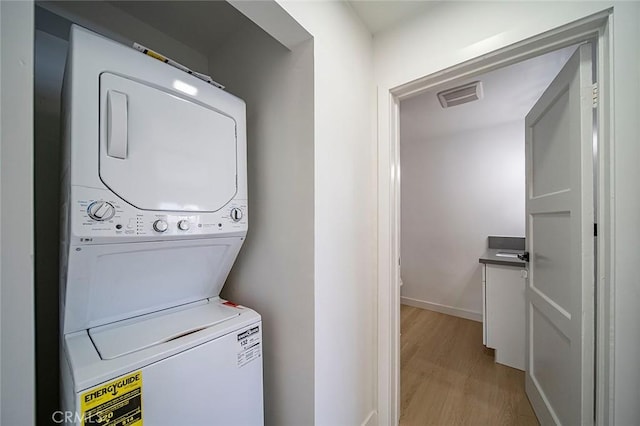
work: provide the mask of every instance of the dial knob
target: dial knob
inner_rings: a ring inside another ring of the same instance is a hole
[[[88,206],[87,212],[90,218],[97,221],[105,221],[111,219],[115,214],[115,207],[111,203],[103,201],[95,201]]]
[[[243,216],[243,213],[241,209],[237,208],[233,208],[230,213],[231,219],[235,222],[237,222],[241,220]]]
[[[180,220],[177,225],[180,230],[185,231],[189,230],[190,226],[190,224],[188,220]]]
[[[166,221],[161,219],[158,219],[160,220],[156,220],[153,224],[153,227],[155,231],[162,233],[168,230],[168,225]]]

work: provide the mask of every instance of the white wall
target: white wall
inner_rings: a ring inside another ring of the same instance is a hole
[[[374,177],[375,143],[372,135],[373,101],[371,36],[346,3],[338,2],[279,2],[314,37],[315,205],[315,425],[357,425],[374,416],[376,378],[375,267],[375,181]]]
[[[16,2],[2,1],[0,5],[0,92],[2,96],[0,103],[0,297],[0,396],[0,425],[25,425],[34,424],[34,299],[33,276],[33,36],[33,4],[28,2]]]
[[[457,133],[451,133],[435,138],[425,138],[419,123],[408,118],[419,116],[421,104],[410,99],[401,103],[400,123],[401,141],[401,254],[402,262],[401,271],[403,283],[401,293],[403,302],[481,321],[482,316],[481,270],[478,258],[487,250],[487,236],[525,236],[525,184],[524,121],[520,121]]]
[[[640,187],[640,144],[637,139],[640,134],[640,67],[640,51],[637,44],[640,39],[640,3],[636,2],[632,4],[616,4],[614,30],[614,103],[615,117],[613,125],[615,137],[613,196],[614,226],[615,239],[613,249],[615,256],[613,267],[614,281],[615,330],[613,338],[615,350],[614,370],[615,424],[640,424],[640,370],[637,365],[640,354],[640,334],[637,329],[640,322],[640,281],[636,268],[640,261],[640,251],[637,246],[640,239]]]
[[[604,182],[614,190],[610,206],[605,206],[604,212],[612,216],[614,223],[604,223],[604,231],[613,236],[611,281],[614,289],[611,305],[615,306],[615,328],[611,343],[615,345],[613,380],[613,416],[617,424],[636,424],[640,422],[640,370],[635,366],[640,356],[640,340],[637,330],[640,319],[640,281],[637,277],[636,266],[640,260],[637,244],[640,239],[640,191],[638,191],[640,150],[636,135],[640,134],[640,90],[638,76],[640,72],[640,53],[636,47],[640,36],[640,2],[518,2],[514,3],[494,2],[445,2],[402,26],[379,34],[374,39],[374,60],[379,99],[378,127],[380,160],[381,206],[379,221],[381,259],[388,259],[393,248],[389,238],[392,216],[388,214],[391,190],[386,183],[390,181],[389,120],[389,90],[397,86],[526,39],[613,6],[613,107],[615,115],[612,129],[615,136],[612,158],[614,168],[611,181]],[[381,274],[383,293],[394,281]]]
[[[313,44],[310,40],[299,44],[290,51],[252,23],[247,22],[223,45],[210,54],[209,68],[215,79],[226,85],[228,91],[244,99],[247,103],[249,226],[247,238],[222,293],[224,297],[257,310],[263,317],[265,424],[270,425],[306,425],[314,422],[314,151],[313,128]]]

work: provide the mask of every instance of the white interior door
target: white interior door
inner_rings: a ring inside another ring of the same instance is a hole
[[[527,218],[526,239],[530,258],[526,297],[527,320],[526,392],[542,424],[583,425],[593,424],[594,392],[594,257],[593,170],[592,69],[591,44],[583,44],[574,54],[526,117],[526,139],[527,187],[526,208]]]

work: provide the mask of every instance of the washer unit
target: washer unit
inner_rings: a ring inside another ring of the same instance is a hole
[[[220,299],[219,294],[247,233],[245,102],[195,77],[141,53],[74,25],[71,30],[63,93],[64,138],[61,273],[61,358],[63,409],[68,424],[133,425],[256,425],[263,424],[261,318],[255,311]]]

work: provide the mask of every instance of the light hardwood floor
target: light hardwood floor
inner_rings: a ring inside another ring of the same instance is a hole
[[[482,324],[477,322],[408,306],[401,305],[401,426],[446,425],[539,425],[524,391],[524,372],[494,363],[493,352],[482,345]]]

